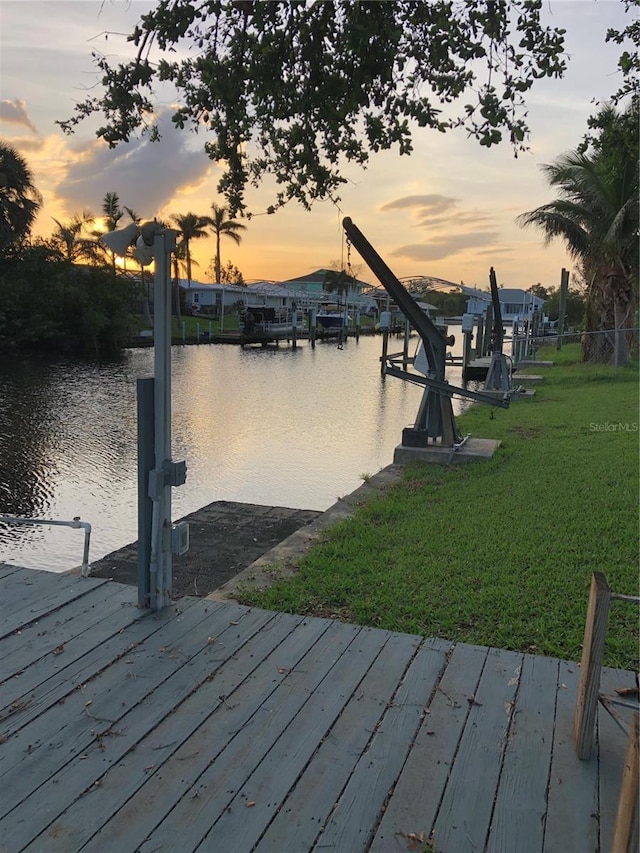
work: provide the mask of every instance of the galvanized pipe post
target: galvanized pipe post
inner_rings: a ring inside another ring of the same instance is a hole
[[[155,235],[154,242],[155,271],[154,288],[154,384],[155,470],[150,473],[149,493],[154,501],[150,569],[150,604],[152,609],[161,609],[170,604],[172,588],[171,527],[171,486],[169,482],[169,474],[171,462],[171,329],[170,256],[175,247],[175,232],[165,229]]]

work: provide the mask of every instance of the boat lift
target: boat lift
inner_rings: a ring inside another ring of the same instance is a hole
[[[387,366],[386,373],[425,386],[414,426],[403,430],[402,445],[406,447],[426,447],[430,442],[439,446],[456,449],[462,446],[466,440],[459,432],[453,412],[452,399],[454,395],[502,408],[508,408],[510,395],[506,389],[503,395],[478,392],[450,385],[445,376],[447,342],[443,333],[418,306],[415,301],[349,217],[344,217],[342,224],[348,239],[419,334],[426,359],[425,376],[416,374],[392,365]],[[500,332],[502,327],[500,318]]]
[[[493,327],[490,341],[491,359],[484,386],[484,392],[499,392],[512,393],[511,372],[506,357],[503,352],[504,338],[504,331],[496,275],[493,267],[491,267],[489,276],[493,310]]]

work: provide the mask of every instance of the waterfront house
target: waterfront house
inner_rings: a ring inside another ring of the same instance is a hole
[[[529,291],[517,288],[499,288],[498,290],[501,313],[503,321],[525,320],[531,318],[536,310],[540,311],[545,301]],[[467,313],[478,315],[485,313],[491,301],[491,292],[468,287],[463,289],[468,296]]]
[[[281,285],[296,292],[299,306],[304,307],[316,306],[323,302],[336,302],[337,294],[329,292],[325,287],[327,276],[336,272],[322,268],[308,274],[284,281]],[[346,291],[346,302],[351,309],[369,314],[378,312],[376,300],[371,294],[374,289],[370,283],[355,278],[350,280],[349,286]],[[344,296],[340,295],[340,301],[344,301]]]
[[[179,285],[185,296],[185,304],[187,311],[196,314],[201,314],[213,317],[219,317],[222,313],[227,314],[236,306],[239,300],[246,300],[247,288],[239,285],[219,284],[208,284],[192,280],[180,279]]]

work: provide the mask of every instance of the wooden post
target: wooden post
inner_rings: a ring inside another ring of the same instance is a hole
[[[468,365],[471,359],[471,348],[473,333],[465,331],[463,334],[463,373],[465,373]]]
[[[593,572],[586,620],[581,663],[581,669],[574,720],[574,737],[578,758],[585,761],[590,758],[593,745],[603,653],[611,595],[611,591],[604,574],[600,572]]]
[[[477,317],[476,341],[475,346],[475,357],[478,358],[482,357],[483,351],[484,329],[483,316],[481,315]]]
[[[316,340],[317,333],[316,322],[316,309],[317,308],[313,307],[309,309],[308,317],[309,327],[309,332],[312,349],[314,349]]]
[[[638,853],[638,821],[639,775],[640,771],[639,756],[639,715],[637,711],[633,716],[630,728],[628,742],[626,751],[613,838],[611,849],[611,853]]]
[[[485,327],[483,337],[483,347],[482,356],[485,356],[489,354],[490,345],[491,341],[493,324],[493,307],[491,303],[488,304],[485,316]]]
[[[408,369],[409,351],[410,321],[406,318],[404,326],[403,356],[403,368],[405,371]]]
[[[562,346],[562,339],[564,332],[564,318],[566,310],[566,302],[568,289],[569,275],[569,271],[563,268],[561,272],[561,280],[559,300],[558,334],[557,341],[557,351],[561,350]]]
[[[383,334],[382,347],[382,353],[380,358],[381,364],[381,376],[386,376],[386,362],[387,358],[388,346],[389,331],[385,329],[382,334]]]

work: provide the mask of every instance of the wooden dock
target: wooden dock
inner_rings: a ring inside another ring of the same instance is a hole
[[[308,851],[392,853],[435,850],[439,853],[583,853],[609,850],[626,740],[607,714],[598,717],[596,755],[588,763],[576,759],[571,733],[579,666],[562,660],[450,642],[186,597],[158,616],[136,608],[136,589],[106,580],[57,575],[0,565],[0,598],[3,618],[0,645],[0,847],[1,851],[96,852],[304,853]],[[607,690],[634,686],[633,674],[605,669],[602,679]]]

